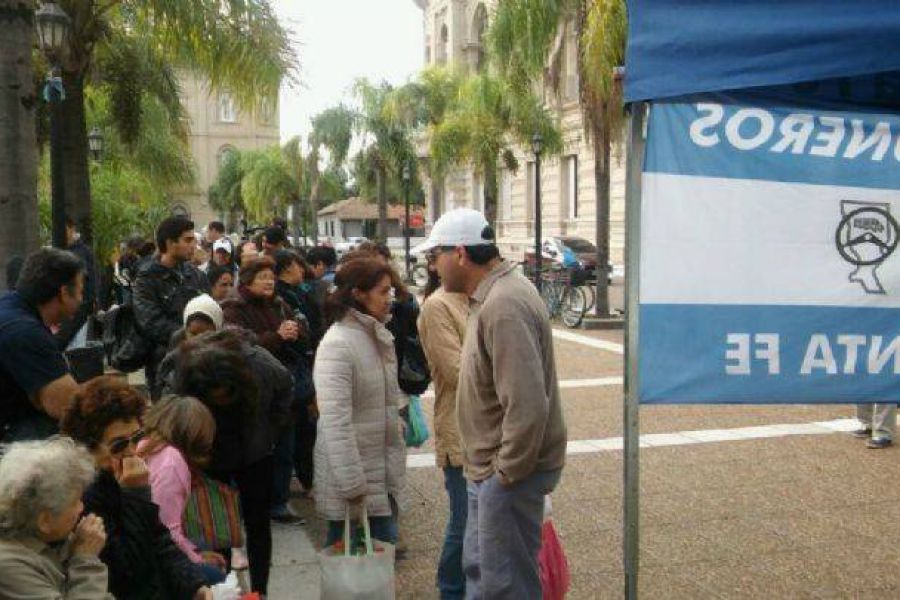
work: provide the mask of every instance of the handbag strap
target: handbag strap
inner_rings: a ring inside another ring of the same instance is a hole
[[[374,555],[374,548],[367,513],[366,503],[363,500],[361,519],[364,532],[364,538],[367,555]],[[345,556],[351,556],[351,541],[350,528],[351,530],[350,508],[349,503],[345,511],[344,532],[344,542]]]

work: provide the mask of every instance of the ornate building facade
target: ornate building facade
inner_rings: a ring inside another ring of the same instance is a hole
[[[252,115],[240,110],[233,95],[227,91],[211,92],[206,80],[184,71],[179,77],[182,88],[182,103],[188,116],[190,129],[189,142],[196,169],[196,181],[194,186],[178,195],[173,202],[173,212],[189,216],[200,227],[223,216],[209,206],[208,191],[215,179],[224,160],[230,151],[257,149],[280,144],[280,130],[277,97],[260,102]]]
[[[545,94],[547,105],[558,116],[564,139],[564,151],[558,156],[544,156],[541,163],[541,191],[543,236],[566,235],[583,237],[595,243],[596,190],[592,147],[585,135],[579,100],[579,80],[577,66],[577,42],[570,26],[561,50],[562,69],[560,94]],[[497,0],[413,0],[423,11],[425,65],[457,65],[472,70],[484,68],[486,63],[484,37],[492,10]],[[520,148],[515,151],[519,166],[518,171],[500,170],[497,213],[498,242],[508,259],[521,260],[525,249],[533,247],[534,234],[535,164],[531,149]],[[458,169],[439,181],[428,182],[427,219],[433,223],[444,211],[463,206],[484,210],[484,193],[480,176],[471,169]],[[612,160],[610,222],[610,260],[615,265],[622,265],[624,248],[624,162],[614,148]]]

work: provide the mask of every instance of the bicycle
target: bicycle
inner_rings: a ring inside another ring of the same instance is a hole
[[[572,283],[572,271],[564,268],[559,265],[554,265],[548,270],[541,270],[541,295],[550,315],[551,319],[558,318],[569,328],[577,328],[581,323],[588,309],[587,298],[584,291]]]

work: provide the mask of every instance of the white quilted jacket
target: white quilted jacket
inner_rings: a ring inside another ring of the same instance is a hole
[[[314,457],[314,489],[318,514],[328,520],[343,520],[348,500],[365,494],[368,516],[389,516],[391,512],[388,495],[393,496],[399,503],[405,475],[406,449],[401,435],[398,406],[403,402],[397,380],[397,366],[392,334],[379,321],[352,309],[344,319],[331,326],[318,347],[313,373],[320,415]]]

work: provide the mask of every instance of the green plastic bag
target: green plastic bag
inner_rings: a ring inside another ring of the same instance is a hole
[[[409,396],[408,419],[405,442],[407,447],[419,447],[425,443],[430,437],[428,426],[421,405],[421,401],[418,395]]]

